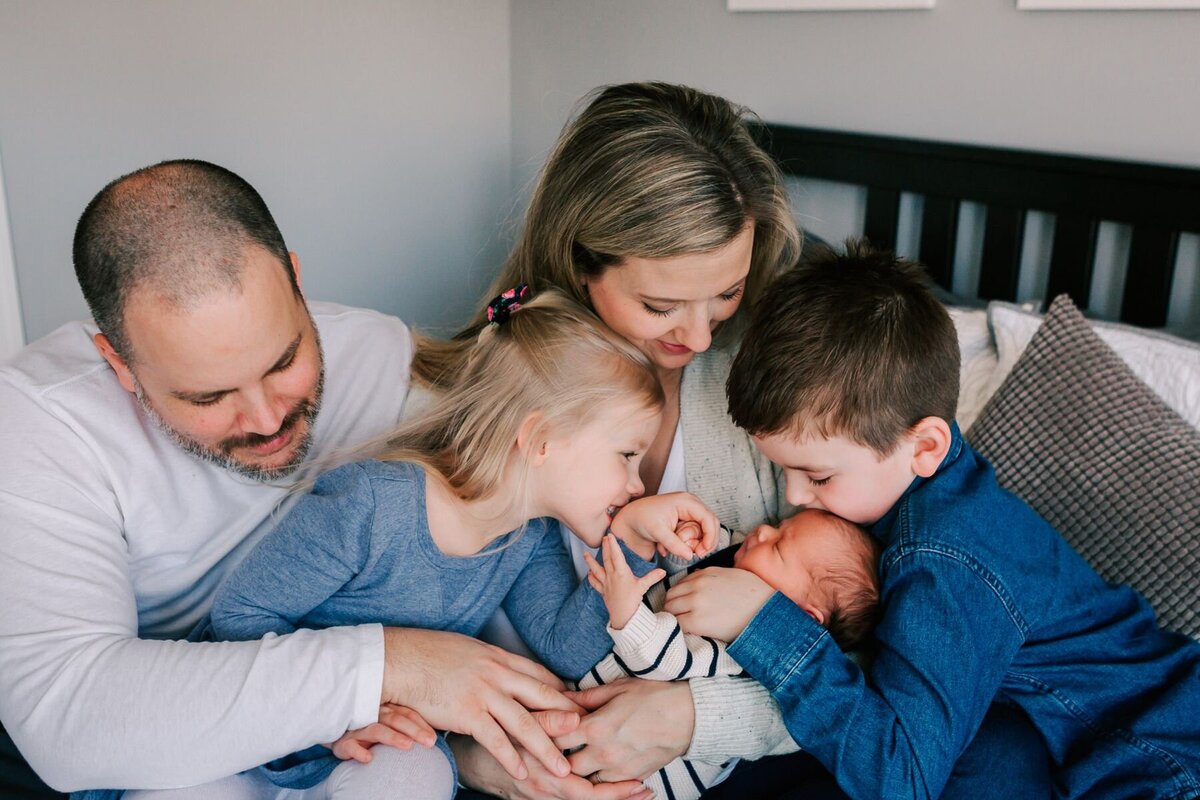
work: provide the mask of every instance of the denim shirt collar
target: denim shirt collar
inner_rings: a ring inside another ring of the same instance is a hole
[[[951,441],[946,454],[934,474],[928,478],[919,476],[915,477],[898,500],[893,505],[886,514],[869,528],[874,531],[879,526],[889,524],[899,508],[909,496],[928,481],[949,469],[956,463],[962,454],[964,446],[964,440],[957,421],[950,422]]]

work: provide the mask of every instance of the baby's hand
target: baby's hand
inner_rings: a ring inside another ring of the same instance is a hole
[[[607,534],[602,541],[604,561],[602,566],[588,551],[583,554],[589,570],[588,581],[602,596],[609,612],[611,628],[623,629],[637,609],[645,592],[666,575],[663,569],[654,569],[640,578],[633,574],[618,543],[612,534]]]
[[[705,555],[713,550],[718,540],[719,524],[716,515],[695,496],[685,492],[676,492],[637,499],[622,508],[612,522],[612,532],[647,560],[653,556],[655,549],[662,555],[669,553],[687,561]]]
[[[372,758],[370,747],[376,744],[383,744],[407,751],[416,743],[431,748],[436,742],[436,733],[420,714],[407,707],[383,703],[380,707],[379,721],[362,728],[350,731],[328,746],[339,759],[346,760],[352,759],[364,763],[370,762]]]

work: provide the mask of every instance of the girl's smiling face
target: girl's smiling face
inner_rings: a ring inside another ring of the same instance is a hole
[[[636,401],[627,401],[601,411],[590,421],[577,430],[555,435],[539,446],[546,448],[538,469],[541,473],[540,508],[542,514],[555,517],[568,527],[589,546],[598,548],[615,512],[645,491],[638,472],[641,459],[658,429],[661,419],[661,410]]]

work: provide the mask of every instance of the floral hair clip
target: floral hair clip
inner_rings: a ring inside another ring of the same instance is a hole
[[[512,313],[519,310],[522,306],[522,302],[528,294],[529,290],[528,284],[522,283],[500,294],[487,305],[486,316],[489,324],[502,325],[508,320]]]

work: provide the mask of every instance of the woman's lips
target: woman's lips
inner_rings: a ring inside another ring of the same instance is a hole
[[[684,345],[665,342],[661,340],[656,340],[659,346],[668,353],[672,355],[680,355],[692,353],[691,349]]]

